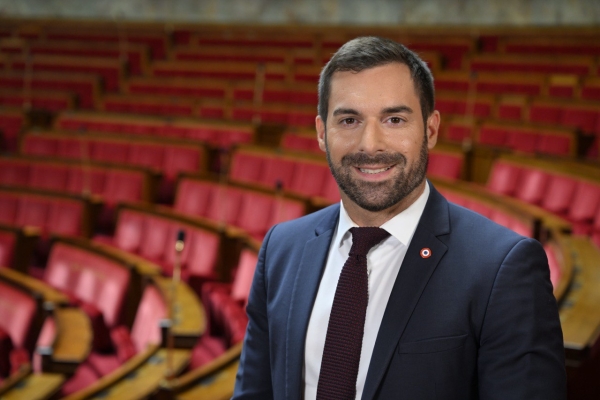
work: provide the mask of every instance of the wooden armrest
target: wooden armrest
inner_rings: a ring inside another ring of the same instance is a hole
[[[53,351],[50,357],[52,365],[51,371],[69,374],[74,373],[79,364],[85,361],[90,351],[92,342],[93,334],[89,318],[83,311],[77,308],[60,308],[53,311],[53,316],[55,319],[58,333],[53,347]]]
[[[0,385],[0,396],[2,396],[16,385],[23,381],[32,371],[31,364],[26,364],[21,366],[17,372],[12,374],[5,379]]]
[[[61,292],[55,289],[44,282],[12,269],[6,268],[0,268],[0,279],[13,283],[21,287],[23,287],[34,293],[38,293],[43,297],[45,305],[51,308],[57,305],[67,305],[69,301],[68,297]]]
[[[88,388],[68,396],[63,400],[81,400],[89,398],[102,392],[102,399],[134,400],[147,397],[155,391],[168,372],[168,354],[166,349],[160,349],[156,346],[150,346],[146,351],[135,356],[111,374],[104,377]],[[180,372],[189,362],[190,350],[174,349],[171,354],[173,372]]]
[[[200,301],[192,289],[184,282],[180,281],[175,290],[176,303],[174,309],[175,314],[173,318],[172,332],[175,340],[175,347],[180,348],[192,348],[196,343],[198,339],[206,330],[206,316],[205,311]],[[167,304],[171,305],[172,293],[172,279],[163,277],[157,276],[153,278],[153,280],[163,295]]]
[[[49,399],[58,392],[66,379],[64,375],[58,374],[51,374],[43,373],[41,374],[30,374],[19,380],[16,385],[12,386],[8,391],[2,394],[2,400],[42,399]]]
[[[572,282],[568,291],[560,303],[559,310],[565,347],[565,353],[568,365],[576,366],[590,355],[591,348],[596,344],[600,336],[600,291],[600,251],[591,241],[589,237],[574,237],[564,237],[564,246],[570,250],[567,254],[571,256],[574,268]]]

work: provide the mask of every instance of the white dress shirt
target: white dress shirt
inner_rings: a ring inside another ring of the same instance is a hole
[[[356,400],[361,398],[368,369],[377,336],[389,297],[409,245],[425,207],[430,191],[427,183],[424,192],[411,206],[385,223],[381,227],[390,233],[389,237],[371,249],[367,256],[367,267],[369,278],[368,289],[369,293],[364,332],[357,382]],[[348,215],[341,202],[339,221],[331,243],[328,258],[309,321],[305,343],[304,368],[304,400],[315,400],[325,340],[333,301],[340,273],[349,253],[352,242],[352,236],[348,229],[357,226]]]

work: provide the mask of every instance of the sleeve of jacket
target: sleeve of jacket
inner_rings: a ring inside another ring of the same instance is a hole
[[[261,400],[273,399],[273,392],[271,379],[269,333],[267,309],[267,284],[266,280],[265,263],[267,248],[273,227],[266,236],[261,247],[247,305],[248,324],[236,379],[234,394],[232,399],[239,400],[248,400],[252,399]]]
[[[481,399],[566,399],[566,377],[564,359],[564,346],[556,301],[553,295],[546,255],[540,243],[531,239],[522,239],[508,252],[499,269],[491,292],[482,328],[478,360],[479,392]]]

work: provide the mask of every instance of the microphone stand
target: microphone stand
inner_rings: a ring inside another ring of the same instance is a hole
[[[170,325],[167,334],[167,370],[166,377],[168,380],[174,378],[175,373],[173,363],[174,336],[173,329],[176,323],[177,301],[177,286],[179,285],[181,277],[181,254],[184,248],[185,234],[185,230],[181,229],[177,232],[177,236],[175,244],[175,258],[173,274],[170,289]]]

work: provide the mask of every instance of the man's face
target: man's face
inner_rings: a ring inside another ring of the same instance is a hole
[[[320,116],[316,120],[319,145],[326,153],[331,170],[341,190],[344,204],[349,200],[365,210],[375,212],[388,209],[410,196],[423,183],[427,167],[428,150],[436,144],[440,113],[435,112],[429,117],[424,127],[420,104],[408,67],[399,63],[391,63],[358,72],[335,72],[331,81],[331,90],[326,128]]]

